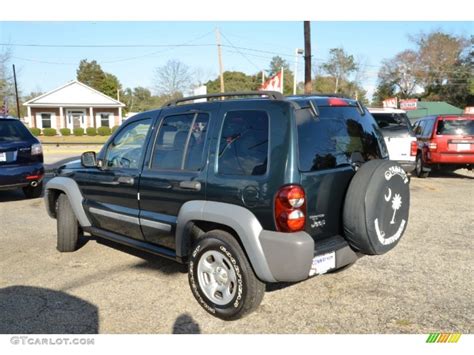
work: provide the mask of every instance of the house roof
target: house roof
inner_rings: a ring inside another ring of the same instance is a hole
[[[32,99],[24,103],[23,106],[38,107],[87,107],[91,106],[96,107],[124,107],[124,104],[80,82],[76,80],[73,80],[58,88]]]
[[[447,103],[442,101],[434,102],[430,102],[418,101],[416,110],[408,110],[407,113],[408,118],[413,119],[417,119],[419,118],[433,115],[452,114],[458,115],[463,113],[463,110]]]

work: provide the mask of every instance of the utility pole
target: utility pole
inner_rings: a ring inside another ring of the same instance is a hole
[[[310,21],[304,21],[304,42],[305,46],[304,50],[305,68],[305,76],[304,93],[309,95],[312,91],[311,72],[311,53],[310,30]]]
[[[220,75],[220,89],[223,94],[225,92],[224,81],[223,70],[222,55],[221,48],[220,33],[219,28],[216,28],[216,40],[218,52],[219,69]]]
[[[263,69],[262,72],[262,86],[265,82],[265,74]]]
[[[15,66],[13,63],[13,69],[14,81],[15,93],[16,99],[17,113],[18,119],[22,119],[20,117],[20,107],[18,93],[17,83],[16,74]]]
[[[293,95],[296,95],[297,81],[298,55],[300,55],[304,53],[304,50],[302,49],[296,48],[295,51],[295,57],[294,74],[293,93]]]

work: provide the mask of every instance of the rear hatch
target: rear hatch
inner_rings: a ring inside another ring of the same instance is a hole
[[[415,156],[411,154],[411,146],[412,142],[416,142],[416,138],[414,134],[410,123],[405,113],[386,113],[375,112],[371,113],[378,125],[384,137],[388,149],[390,160],[403,161],[415,160]]]
[[[365,110],[361,113],[361,108],[357,106],[355,101],[346,100],[346,105],[322,105],[319,101],[318,106],[319,115],[315,117],[309,109],[296,110],[296,119],[298,135],[300,182],[305,191],[307,202],[306,208],[307,214],[305,229],[316,241],[335,235],[343,235],[342,224],[342,214],[345,195],[350,182],[357,168],[367,161],[374,159],[388,158],[388,154],[380,131],[372,116]]]
[[[461,116],[459,117],[442,117],[437,120],[437,124],[435,128],[433,137],[437,147],[436,150],[438,153],[453,154],[474,154],[474,117],[465,117]]]
[[[0,119],[0,166],[9,166],[26,164],[43,160],[41,155],[31,156],[31,148],[33,144],[37,143],[37,141],[20,121],[12,119]]]

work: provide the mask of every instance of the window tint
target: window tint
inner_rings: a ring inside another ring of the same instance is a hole
[[[437,129],[436,134],[441,135],[474,135],[474,119],[454,120],[443,119],[438,121]]]
[[[51,128],[51,114],[41,114],[42,126],[44,128]]]
[[[13,120],[0,120],[0,141],[8,141],[27,140],[31,139],[31,135],[25,126],[21,122]]]
[[[357,162],[362,162],[373,159],[382,158],[388,155],[384,141],[377,125],[370,115],[361,116],[356,107],[329,107],[319,106],[320,115],[316,118],[312,116],[309,110],[297,110],[296,120],[298,129],[298,137],[300,170],[306,172],[333,168]]]
[[[164,118],[156,140],[152,163],[152,168],[170,170],[191,170],[196,171],[201,169],[203,164],[203,151],[207,133],[209,118],[207,114],[199,113],[201,114],[189,114],[170,116]]]
[[[422,120],[417,122],[417,126],[415,130],[415,135],[420,136],[421,136],[424,128],[426,124],[426,120]]]
[[[226,114],[223,125],[219,144],[218,167],[218,173],[226,175],[264,175],[267,169],[269,122],[267,113],[263,111],[246,111],[231,111]]]
[[[405,113],[371,113],[377,123],[379,127],[383,132],[387,131],[388,132],[395,132],[400,133],[400,131],[407,132],[411,130],[411,125]]]
[[[152,121],[151,119],[144,119],[129,124],[123,127],[108,147],[105,162],[105,166],[111,168],[125,168],[138,169],[147,135]]]

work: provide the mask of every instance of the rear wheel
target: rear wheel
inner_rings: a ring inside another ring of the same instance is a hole
[[[417,177],[422,178],[426,178],[429,174],[429,172],[424,171],[424,165],[421,153],[418,153],[416,159],[416,168],[415,170]]]
[[[194,296],[200,305],[209,313],[224,320],[232,320],[240,318],[254,311],[260,304],[264,296],[265,286],[255,275],[249,263],[245,254],[239,244],[231,234],[220,230],[213,230],[200,237],[195,244],[189,261],[189,283]]]
[[[60,194],[57,201],[57,250],[61,252],[72,252],[78,249],[79,236],[81,235],[81,229],[76,218],[66,194]]]
[[[25,187],[23,188],[23,192],[26,198],[37,198],[41,196],[43,187],[43,182],[40,182],[36,187],[30,186]]]

